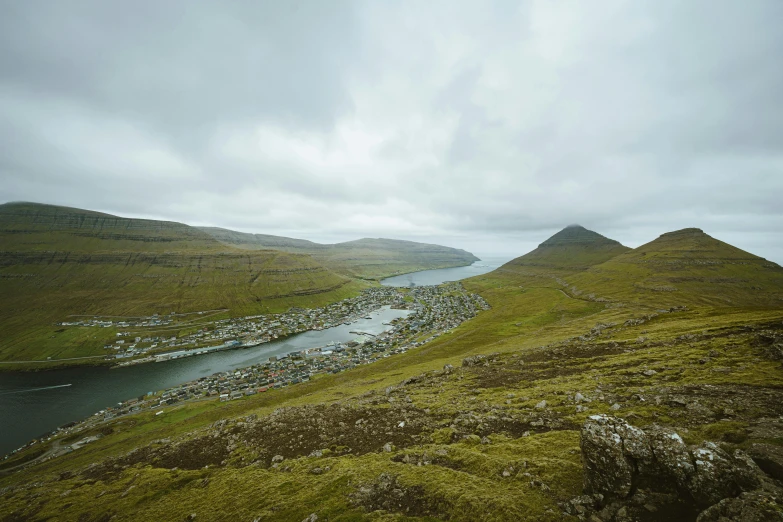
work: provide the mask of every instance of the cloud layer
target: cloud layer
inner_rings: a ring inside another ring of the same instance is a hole
[[[576,222],[635,247],[663,232],[690,226],[783,264],[783,34],[783,3],[776,0],[741,3],[730,0],[459,2],[255,2],[141,1],[129,3],[93,1],[61,2],[6,2],[0,9],[0,201],[28,200],[327,241],[380,236],[439,242],[485,254],[521,254],[563,226]]]

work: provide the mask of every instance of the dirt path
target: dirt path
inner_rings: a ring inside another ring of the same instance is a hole
[[[55,440],[52,444],[50,448],[42,454],[35,458],[25,462],[19,464],[13,467],[1,470],[0,471],[0,476],[10,474],[25,467],[33,465],[52,455],[60,449],[60,440]]]

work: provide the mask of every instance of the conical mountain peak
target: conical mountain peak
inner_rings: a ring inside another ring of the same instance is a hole
[[[642,255],[649,259],[651,256],[695,260],[713,265],[717,262],[721,263],[727,260],[743,260],[756,262],[764,259],[712,237],[699,228],[686,228],[680,230],[664,233],[654,240],[635,249],[635,255]]]
[[[615,246],[620,245],[620,243],[595,232],[587,229],[580,225],[576,224],[572,224],[561,230],[539,245],[539,247],[568,246],[604,246],[611,245]]]
[[[699,238],[697,237],[706,238],[710,238],[710,236],[703,231],[703,230],[699,228],[692,227],[690,228],[686,228],[679,230],[664,233],[659,236],[659,239],[675,238],[690,237]]]
[[[575,271],[582,270],[603,262],[625,252],[629,249],[616,241],[576,224],[572,224],[558,232],[542,243],[534,250],[508,263],[509,266],[520,266]]]

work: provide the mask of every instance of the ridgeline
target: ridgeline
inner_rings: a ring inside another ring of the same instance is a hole
[[[211,315],[212,319],[285,311],[291,307],[317,307],[355,295],[372,283],[354,275],[381,277],[439,266],[469,265],[476,258],[467,252],[437,246],[387,240],[360,241],[361,247],[343,246],[330,257],[328,267],[309,252],[265,248],[243,249],[221,242],[203,230],[180,223],[120,217],[86,210],[33,203],[9,203],[0,205],[0,323],[4,337],[0,345],[0,371],[26,367],[18,364],[2,365],[9,361],[52,361],[29,364],[34,369],[61,364],[106,364],[104,346],[118,333],[115,328],[61,328],[58,323],[94,316],[143,316],[221,310],[223,315]],[[398,254],[387,264],[383,263],[390,243]]]
[[[226,245],[250,250],[271,249],[288,252],[310,254],[315,259],[336,271],[352,277],[366,279],[380,279],[394,275],[416,271],[468,265],[480,259],[466,251],[437,245],[398,240],[378,238],[374,239],[367,238],[336,244],[320,244],[304,240],[268,235],[243,233],[219,228],[203,227],[201,229]]]
[[[568,227],[529,253],[488,274],[463,281],[464,288],[481,295],[491,308],[416,349],[338,374],[317,376],[309,382],[229,402],[207,401],[164,408],[162,414],[143,413],[114,419],[90,430],[63,433],[26,450],[4,464],[7,468],[45,454],[54,445],[71,444],[91,435],[102,437],[64,456],[40,461],[0,479],[0,515],[9,520],[292,520],[470,520],[577,521],[679,520],[704,522],[780,520],[783,515],[783,368],[783,268],[691,229],[670,233],[633,250],[580,227]]]

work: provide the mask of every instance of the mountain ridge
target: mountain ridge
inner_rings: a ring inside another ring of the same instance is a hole
[[[291,307],[317,307],[355,295],[374,283],[363,280],[390,276],[396,273],[469,263],[474,256],[436,245],[393,242],[386,240],[358,241],[339,248],[327,248],[329,256],[319,256],[319,249],[304,240],[272,239],[291,248],[242,248],[220,241],[204,230],[180,222],[130,218],[77,208],[26,202],[13,202],[0,205],[0,322],[4,335],[0,350],[0,361],[97,357],[67,364],[96,363],[104,353],[103,346],[114,333],[108,329],[69,332],[67,340],[56,324],[70,315],[141,315],[221,309],[226,317],[285,311]]]
[[[735,506],[783,511],[780,499],[715,487],[712,472],[733,476],[732,454],[767,488],[781,491],[766,463],[778,458],[783,436],[783,355],[783,301],[759,300],[758,289],[774,294],[780,281],[760,274],[777,274],[781,268],[692,229],[670,233],[597,264],[510,265],[461,282],[466,291],[478,293],[491,306],[458,326],[443,331],[416,320],[407,330],[418,347],[342,372],[322,375],[305,382],[221,403],[214,397],[157,406],[153,395],[153,409],[96,422],[30,446],[6,464],[21,467],[0,478],[0,512],[12,520],[59,518],[94,520],[315,520],[411,519],[550,521],[583,519],[696,520],[698,513]],[[612,431],[585,431],[591,422],[605,418],[632,434],[657,433],[655,452],[643,437],[634,447],[650,454],[675,448],[698,479],[689,483],[710,491],[710,502],[698,502],[669,480],[641,481],[631,495],[606,490],[612,504],[593,503],[585,474],[604,473],[610,486],[625,480],[630,491],[637,472],[614,466],[615,461],[633,468],[617,450],[620,436]],[[586,436],[618,459],[589,460]],[[543,247],[558,255],[586,256],[587,246]],[[681,279],[674,291],[647,288],[656,277]],[[48,460],[46,451],[87,440],[85,447]],[[696,454],[712,455],[715,464],[699,471]],[[690,286],[692,277],[705,279],[703,286]]]
[[[335,270],[351,277],[366,279],[379,279],[393,275],[421,270],[465,266],[480,259],[466,250],[439,245],[405,240],[382,238],[365,238],[332,244],[321,244],[306,240],[263,234],[244,233],[216,227],[199,227],[219,241],[227,245],[250,250],[261,248],[269,248],[289,252],[295,252],[308,254]]]
[[[602,294],[623,300],[641,300],[651,303],[689,305],[697,302],[718,306],[734,305],[768,307],[783,303],[783,269],[775,263],[740,249],[713,237],[698,228],[691,227],[662,234],[654,240],[607,260],[569,278],[571,283],[589,293],[602,287]]]
[[[603,262],[631,249],[614,240],[578,225],[569,225],[556,233],[543,242],[535,249],[507,263],[503,268],[508,269],[515,267],[539,268],[548,270],[553,269],[568,271],[583,270],[589,267]]]

